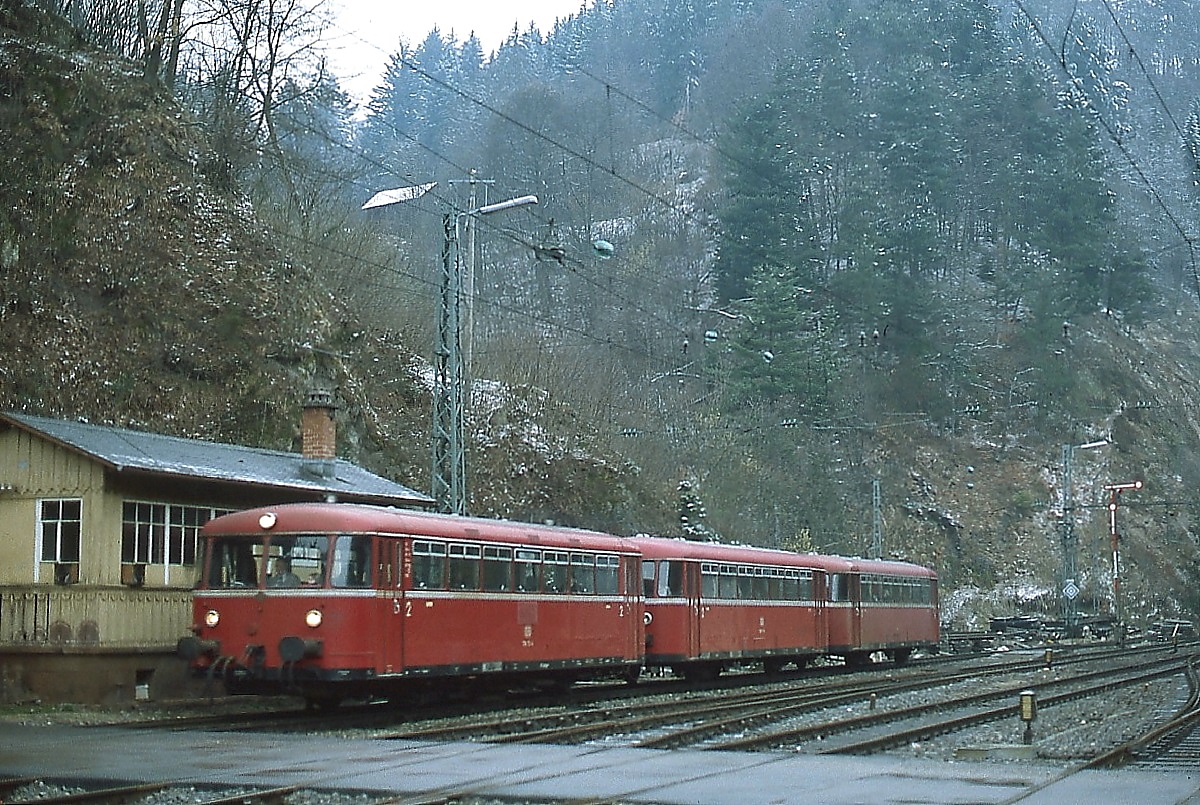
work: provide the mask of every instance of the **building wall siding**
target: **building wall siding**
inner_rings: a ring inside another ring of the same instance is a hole
[[[48,498],[77,498],[83,501],[83,518],[80,551],[80,583],[105,583],[104,557],[108,548],[102,535],[112,526],[106,520],[105,508],[101,501],[104,487],[104,468],[96,462],[17,428],[0,433],[0,560],[0,584],[18,584],[38,582],[53,583],[54,564],[38,562],[37,501]]]

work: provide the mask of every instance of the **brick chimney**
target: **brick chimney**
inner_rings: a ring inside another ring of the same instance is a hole
[[[301,428],[303,468],[305,472],[318,477],[329,478],[334,476],[336,455],[336,425],[334,415],[337,407],[332,392],[320,389],[310,391],[302,412]]]

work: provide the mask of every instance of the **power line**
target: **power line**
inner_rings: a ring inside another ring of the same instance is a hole
[[[1113,126],[1106,119],[1095,104],[1091,104],[1090,111],[1105,131],[1150,193],[1168,220],[1188,247],[1192,274],[1198,297],[1200,297],[1200,274],[1197,270],[1195,242],[1167,204],[1165,200],[1149,177],[1143,170]],[[1040,23],[1028,10],[1023,0],[1015,0],[1017,6],[1028,20],[1043,45],[1054,55],[1055,52]],[[1066,62],[1065,51],[1058,53],[1055,61],[1072,85],[1078,80]]]

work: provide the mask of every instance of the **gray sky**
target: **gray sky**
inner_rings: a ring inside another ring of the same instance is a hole
[[[576,14],[585,5],[585,0],[386,0],[331,0],[330,10],[335,14],[335,26],[330,32],[329,41],[331,64],[346,89],[361,102],[377,84],[389,57],[398,50],[402,40],[417,46],[435,25],[446,35],[453,33],[455,40],[462,41],[474,32],[481,42],[485,56],[498,47],[516,24],[523,32],[533,23],[545,34],[551,29],[557,19]],[[593,0],[586,0],[590,8]]]

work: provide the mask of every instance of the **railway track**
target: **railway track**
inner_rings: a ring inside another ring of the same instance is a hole
[[[938,667],[857,675],[798,690],[795,686],[728,693],[719,696],[691,694],[662,701],[637,701],[616,706],[610,700],[590,709],[573,709],[511,717],[473,719],[391,732],[373,737],[412,740],[480,740],[501,743],[580,743],[595,741],[647,748],[675,748],[706,745],[715,738],[763,728],[767,725],[829,708],[850,707],[858,711],[898,694],[940,688],[957,684],[972,685],[987,677],[1026,674],[1046,668],[1045,655],[984,668],[975,665],[946,669]],[[1111,661],[1115,657],[1129,658],[1127,648],[1113,651],[1081,652],[1079,656],[1055,661],[1060,668],[1079,663]],[[729,749],[762,748],[747,738],[713,745]],[[1142,657],[1168,652],[1166,648],[1150,648]],[[862,717],[880,719],[890,717],[882,710]],[[1011,696],[1010,688],[990,696]],[[1029,684],[1024,678],[1016,690]],[[821,731],[833,732],[826,724]]]
[[[1200,672],[1198,666],[1200,658],[1193,658],[1187,666],[1188,694],[1178,712],[1165,723],[1089,762],[1086,768],[1105,768],[1128,767],[1149,770],[1194,770],[1200,767]]]

